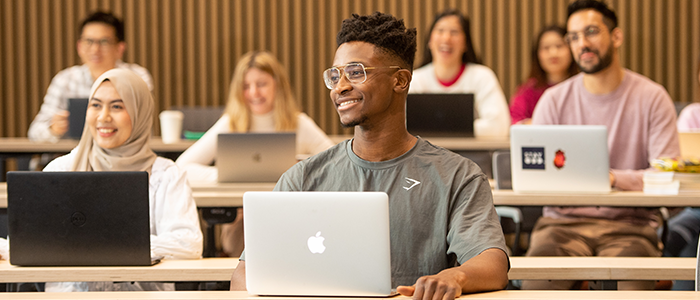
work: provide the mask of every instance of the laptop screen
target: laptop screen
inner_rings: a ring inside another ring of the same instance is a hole
[[[39,266],[70,266],[151,265],[150,246],[148,172],[8,172],[7,177],[9,240],[10,246],[10,263],[14,265]]]
[[[474,119],[474,94],[409,94],[407,98],[406,109],[406,121],[408,131],[412,134],[427,137],[474,137],[474,131],[473,125]]]

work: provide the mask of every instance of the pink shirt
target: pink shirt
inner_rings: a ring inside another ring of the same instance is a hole
[[[685,131],[696,130],[700,129],[700,103],[692,103],[685,107],[681,112],[678,118],[677,127],[679,131]]]
[[[619,87],[611,93],[603,95],[595,95],[587,91],[583,85],[583,72],[545,91],[535,109],[533,117],[533,124],[604,125],[608,128],[608,143],[611,171],[616,178],[615,189],[640,191],[643,187],[642,181],[644,170],[650,168],[650,159],[661,157],[676,157],[680,155],[676,125],[675,109],[669,95],[662,86],[639,74],[625,69],[624,77]],[[649,210],[632,208],[589,207],[562,208],[546,207],[544,216],[561,217],[594,217],[618,220],[640,221],[649,217]]]
[[[542,87],[535,87],[537,80],[531,77],[528,81],[521,85],[511,99],[510,107],[511,123],[515,124],[520,121],[526,119],[531,118],[537,103],[544,92],[548,88],[552,85],[546,85]]]

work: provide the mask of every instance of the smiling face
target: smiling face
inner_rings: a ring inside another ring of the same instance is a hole
[[[397,101],[392,101],[393,88],[395,84],[392,80],[392,75],[398,69],[381,68],[367,70],[367,79],[361,84],[350,83],[345,75],[341,76],[339,82],[330,92],[330,96],[340,117],[340,121],[343,126],[350,127],[367,125],[374,122],[388,119],[385,117],[395,114],[396,109]],[[376,50],[375,46],[369,43],[356,41],[342,44],[337,49],[333,63],[334,67],[342,67],[349,63],[361,63],[366,67],[374,67],[389,66],[391,62],[388,56]]]
[[[554,31],[548,31],[542,35],[538,48],[538,59],[543,70],[549,74],[565,74],[570,66],[572,61],[570,49],[560,34]]]
[[[95,22],[86,24],[83,28],[80,39],[77,45],[78,53],[82,61],[92,70],[100,70],[105,71],[114,68],[118,60],[121,59],[125,49],[125,43],[117,41],[116,30],[112,27],[103,23]]]
[[[246,105],[247,105],[253,114],[260,115],[266,114],[272,111],[274,107],[274,101],[275,97],[276,85],[274,78],[269,74],[257,68],[252,68],[245,74],[243,85],[243,93]]]
[[[431,33],[428,45],[432,55],[434,63],[439,64],[461,64],[463,54],[467,51],[466,46],[466,36],[461,25],[458,16],[450,15],[442,18],[437,21]]]
[[[621,36],[617,36],[615,31],[619,31],[618,27],[612,31],[604,23],[602,14],[593,9],[579,11],[571,15],[567,23],[567,31],[570,33],[578,33],[578,40],[570,42],[571,51],[575,60],[582,72],[589,74],[594,74],[607,68],[613,61],[615,53],[614,50],[621,45]],[[597,34],[585,37],[582,33],[591,29],[591,28],[599,30]]]
[[[114,86],[110,81],[104,81],[98,88],[89,102],[86,114],[86,123],[94,139],[101,148],[108,149],[112,149],[123,145],[128,139],[132,132],[132,124],[131,119],[121,98]]]

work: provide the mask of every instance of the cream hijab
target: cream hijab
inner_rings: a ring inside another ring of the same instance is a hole
[[[100,76],[92,86],[90,94],[91,100],[100,85],[107,80],[111,82],[120,96],[131,119],[132,127],[131,135],[124,144],[112,149],[103,149],[96,143],[86,121],[81,138],[79,142],[71,170],[76,171],[146,171],[150,174],[151,168],[157,156],[150,148],[148,144],[151,134],[154,105],[152,96],[145,82],[137,75],[131,71],[124,69],[111,69]]]

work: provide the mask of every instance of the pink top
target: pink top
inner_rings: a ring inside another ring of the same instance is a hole
[[[528,81],[521,85],[513,96],[511,100],[510,106],[511,124],[514,124],[525,119],[531,118],[537,103],[545,90],[553,85],[548,85],[541,87],[535,87],[537,80],[531,77]]]
[[[685,107],[681,112],[678,118],[677,125],[679,131],[685,131],[696,130],[700,129],[700,103],[692,103]]]
[[[547,90],[540,99],[533,116],[533,124],[604,125],[608,128],[608,143],[611,171],[616,179],[614,187],[619,189],[640,191],[643,187],[643,172],[650,167],[650,159],[661,157],[675,157],[680,155],[676,124],[675,109],[669,95],[662,86],[639,74],[625,69],[624,77],[619,87],[613,92],[603,95],[594,95],[587,91],[583,85],[583,72]],[[649,220],[651,211],[647,209],[633,208],[589,207],[546,207],[543,215],[553,217],[589,217],[644,222]]]

